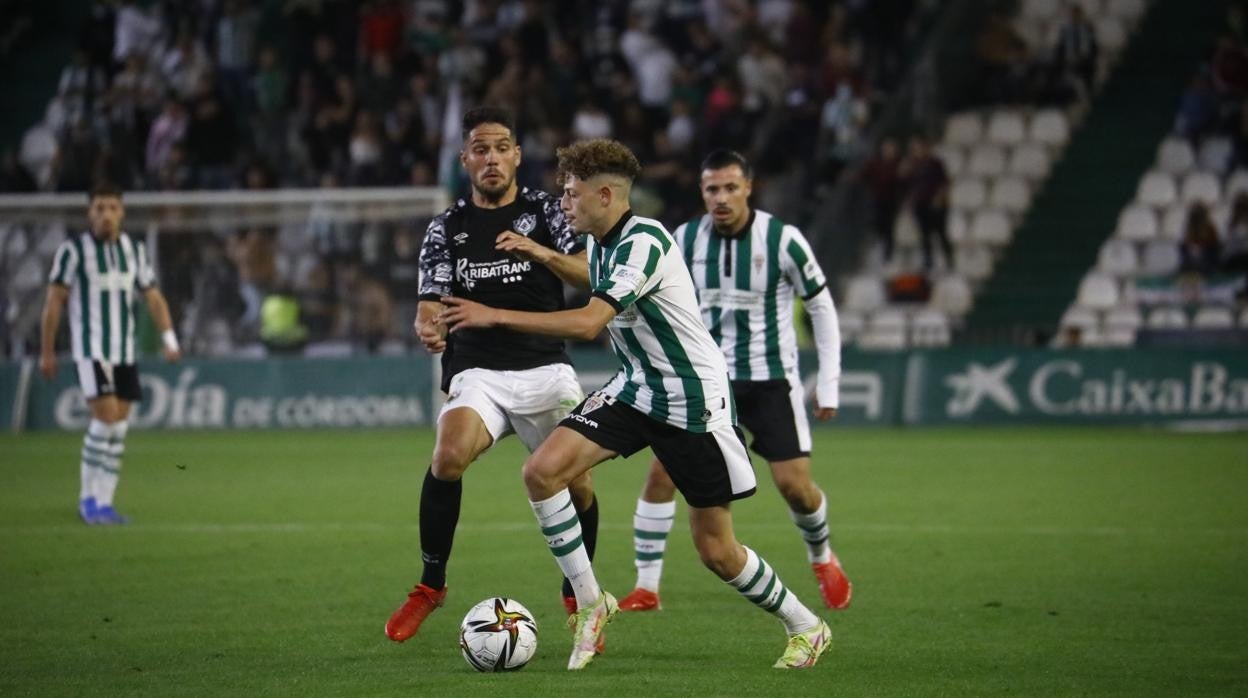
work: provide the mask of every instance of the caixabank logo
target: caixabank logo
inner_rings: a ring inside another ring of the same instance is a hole
[[[1214,360],[1174,360],[1136,365],[1105,356],[1090,358],[1057,358],[1050,354],[1033,357],[1010,356],[993,361],[966,361],[961,370],[943,375],[941,382],[945,391],[944,415],[951,420],[973,420],[988,417],[1069,417],[1246,418],[1248,414],[1248,371],[1235,372],[1227,363]]]

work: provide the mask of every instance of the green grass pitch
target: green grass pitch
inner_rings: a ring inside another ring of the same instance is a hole
[[[134,522],[121,529],[88,529],[75,519],[79,434],[0,436],[0,695],[572,695],[611,696],[664,695],[1244,695],[1248,690],[1248,435],[1088,429],[817,430],[815,477],[828,493],[834,544],[855,584],[854,605],[845,612],[819,611],[834,627],[835,647],[808,673],[771,670],[785,643],[781,627],[701,567],[689,541],[683,505],[669,547],[661,613],[621,615],[608,631],[608,652],[580,674],[564,671],[570,645],[558,597],[558,574],[523,494],[518,470],[525,454],[517,439],[507,439],[469,470],[446,603],[407,644],[390,643],[382,625],[420,573],[416,501],[433,440],[429,431],[131,433],[118,505]],[[492,594],[516,597],[538,615],[541,642],[534,662],[516,674],[478,675],[460,658],[455,636],[462,616],[473,603]],[[600,582],[620,596],[632,589],[631,515],[648,456],[602,464],[594,471],[603,517],[597,564]],[[761,463],[759,495],[734,505],[738,536],[772,562],[792,590],[812,606],[819,600],[799,539]]]

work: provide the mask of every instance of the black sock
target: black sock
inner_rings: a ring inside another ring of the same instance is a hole
[[[421,551],[424,565],[421,583],[436,590],[445,587],[447,565],[460,512],[462,493],[462,480],[442,481],[434,477],[430,468],[426,473],[421,494],[419,516]]]
[[[596,546],[599,522],[599,513],[598,502],[595,494],[586,510],[577,509],[582,531],[582,540],[590,560],[592,563]],[[574,597],[574,591],[569,580],[564,577],[562,585],[562,593],[564,597]]]

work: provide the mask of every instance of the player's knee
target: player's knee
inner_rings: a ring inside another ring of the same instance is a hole
[[[460,479],[472,461],[473,455],[469,449],[457,444],[447,444],[439,443],[435,448],[432,458],[431,469],[436,478],[447,481]]]
[[[550,497],[566,486],[558,476],[557,471],[550,462],[534,454],[527,459],[522,470],[522,474],[526,489],[532,499],[536,501]]]

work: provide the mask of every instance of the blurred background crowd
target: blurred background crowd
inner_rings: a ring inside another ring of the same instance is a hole
[[[633,208],[675,226],[700,210],[697,164],[710,147],[731,147],[746,154],[758,170],[754,203],[820,236],[815,211],[839,182],[857,182],[873,209],[857,233],[885,274],[955,270],[957,168],[941,140],[945,114],[960,109],[1052,107],[1077,116],[1108,71],[1107,57],[1127,40],[1102,24],[1112,2],[1073,2],[987,3],[964,41],[973,76],[966,89],[941,91],[946,78],[919,53],[947,7],[935,0],[606,0],[590,3],[520,0],[95,0],[43,117],[2,155],[0,187],[4,192],[81,191],[100,178],[116,182],[128,191],[443,186],[455,197],[467,191],[458,167],[459,115],[474,104],[506,106],[515,114],[523,156],[520,183],[553,191],[554,149],[577,139],[609,135],[630,146],[644,165]],[[348,340],[369,350],[408,348],[423,219],[379,226],[310,220],[306,224],[160,237],[165,292],[203,350],[226,352],[260,338],[269,296],[294,299],[308,340]],[[1229,141],[1220,177],[1248,161],[1248,110],[1243,109],[1242,51],[1209,54],[1179,103],[1174,133],[1197,149],[1210,137]],[[1181,245],[1183,269],[1220,267],[1244,246],[1230,231],[1248,227],[1248,200],[1233,220],[1206,204],[1210,224]],[[921,233],[922,257],[893,262],[894,235],[903,211]],[[6,15],[14,18],[0,48],[19,41],[31,3],[7,0]],[[1244,44],[1243,13],[1234,8],[1225,40],[1236,50]],[[1042,23],[1026,22],[1032,5],[1053,5]],[[903,118],[888,114],[904,91]]]

